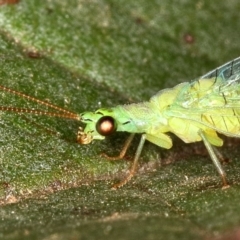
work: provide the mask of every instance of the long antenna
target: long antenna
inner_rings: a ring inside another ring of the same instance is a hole
[[[7,106],[0,106],[0,111],[5,111],[21,113],[27,113],[37,115],[41,115],[57,117],[65,118],[70,119],[80,120],[80,116],[78,114],[70,113],[60,113],[48,111],[44,111],[36,109],[26,108],[22,108]]]
[[[0,85],[0,89],[4,91],[21,97],[26,99],[37,103],[51,108],[56,110],[59,112],[53,112],[49,111],[39,110],[32,108],[22,108],[7,106],[0,106],[0,111],[7,111],[21,113],[26,113],[38,115],[42,115],[58,117],[71,119],[80,120],[80,116],[77,114],[72,112],[65,109],[52,104],[46,101],[43,101],[33,97],[29,96],[25,94]]]

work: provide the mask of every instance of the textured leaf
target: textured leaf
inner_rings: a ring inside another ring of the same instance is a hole
[[[127,134],[118,134],[107,140],[84,146],[78,145],[75,140],[79,122],[69,120],[1,112],[0,122],[1,200],[1,219],[0,236],[5,239],[86,239],[90,237],[94,239],[212,239],[238,228],[240,217],[238,204],[239,196],[240,164],[238,160],[238,141],[226,139],[226,145],[221,149],[231,161],[225,167],[231,187],[223,191],[219,177],[201,143],[186,145],[174,137],[174,149],[166,151],[146,143],[141,160],[139,173],[130,183],[116,191],[110,190],[110,186],[124,176],[129,165],[128,161],[110,162],[99,156],[102,151],[114,156],[119,152]],[[23,0],[14,5],[0,5],[0,84],[52,103],[78,113],[130,102],[146,101],[159,90],[197,77],[239,55],[239,2],[235,0],[213,2],[206,1],[113,1],[55,0],[49,1]],[[0,92],[1,105],[45,108],[5,92]],[[138,144],[137,139],[127,157],[131,158]]]

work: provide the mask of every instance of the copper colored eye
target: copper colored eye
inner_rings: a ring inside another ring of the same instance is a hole
[[[99,134],[103,136],[107,136],[112,134],[112,133],[116,131],[116,123],[114,119],[112,117],[108,116],[103,116],[105,117],[100,118],[97,123],[96,125],[96,129]]]

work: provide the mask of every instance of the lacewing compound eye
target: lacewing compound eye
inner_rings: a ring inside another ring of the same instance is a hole
[[[100,118],[98,121],[96,125],[96,129],[99,134],[103,136],[108,136],[115,132],[116,130],[116,122],[113,117],[107,116],[103,116],[105,117]]]

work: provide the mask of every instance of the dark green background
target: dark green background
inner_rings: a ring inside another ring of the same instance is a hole
[[[239,193],[240,169],[238,141],[226,138],[225,145],[221,150],[230,161],[224,166],[232,188],[221,190],[221,182],[202,144],[185,144],[174,137],[174,146],[172,150],[167,151],[146,143],[142,156],[138,175],[124,187],[116,191],[110,189],[111,185],[124,177],[130,161],[123,161],[111,163],[100,157],[102,151],[114,156],[120,151],[127,134],[117,134],[110,139],[85,146],[81,146],[75,143],[76,133],[80,123],[74,121],[1,112],[0,119],[0,176],[1,188],[0,192],[1,210],[0,238],[9,239],[180,239],[211,239],[236,234],[240,221]],[[114,1],[109,0],[85,1],[56,1],[21,0],[17,5],[0,5],[0,84],[77,112],[94,110],[100,107],[108,107],[131,102],[146,101],[160,89],[171,87],[181,82],[191,80],[222,64],[239,56],[240,22],[240,4],[238,0],[202,1],[170,1],[166,0]],[[1,105],[11,105],[23,107],[40,107],[7,93],[1,92]],[[128,154],[128,159],[133,155],[138,143],[137,138]]]

